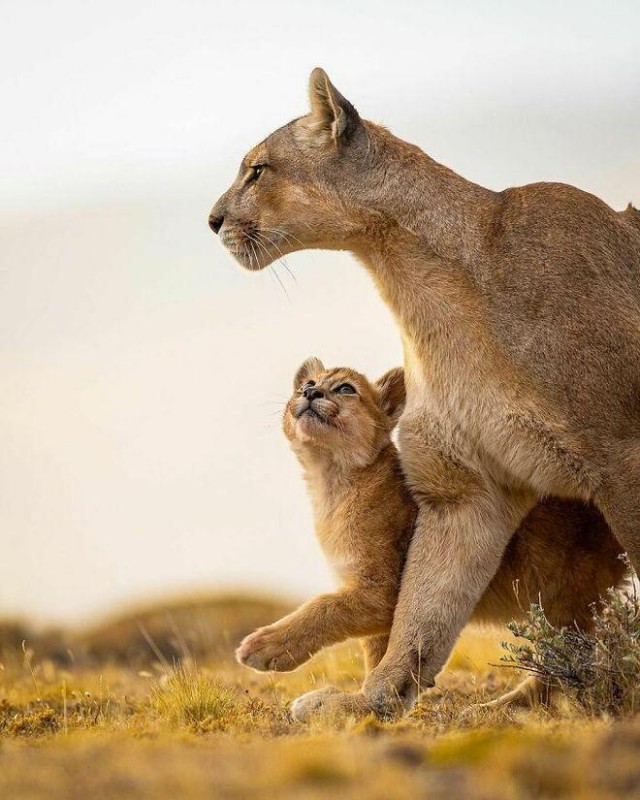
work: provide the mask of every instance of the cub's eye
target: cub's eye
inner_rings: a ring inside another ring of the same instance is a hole
[[[263,172],[266,166],[265,164],[256,164],[258,165],[253,165],[249,168],[251,172],[249,177],[248,182],[253,182],[257,181]]]
[[[337,387],[334,391],[340,394],[356,394],[356,390],[351,384],[347,383],[343,383]]]
[[[311,381],[307,381],[301,388],[300,391],[303,392],[315,386],[316,384],[314,381],[310,380]]]

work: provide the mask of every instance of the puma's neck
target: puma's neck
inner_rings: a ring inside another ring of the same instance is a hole
[[[499,195],[466,179],[435,161],[417,147],[401,140],[377,126],[367,123],[374,158],[377,168],[372,170],[371,184],[366,189],[368,207],[375,210],[378,224],[382,223],[382,237],[388,229],[399,228],[414,236],[421,246],[423,254],[427,249],[436,257],[452,264],[471,269],[478,256],[485,248],[495,225],[496,216],[501,204]],[[366,252],[373,244],[373,250],[379,249],[379,237],[372,237],[368,229],[359,249]]]
[[[383,300],[392,312],[405,340],[413,341],[424,356],[436,346],[449,347],[467,340],[469,344],[478,341],[479,327],[484,319],[485,297],[473,271],[462,261],[445,259],[434,253],[415,235],[396,225],[388,225],[383,236],[365,250],[356,250],[355,254],[371,275]]]
[[[377,161],[385,164],[384,181],[367,187],[366,208],[361,209],[362,235],[355,240],[351,249],[371,274],[386,304],[390,307],[406,339],[413,341],[424,357],[439,343],[448,351],[455,341],[459,348],[477,341],[486,301],[482,270],[497,224],[501,202],[498,195],[465,179],[436,162],[416,147],[396,138],[375,126],[371,126],[372,146]]]
[[[351,249],[371,275],[384,301],[391,310],[402,333],[409,400],[431,394],[443,406],[459,396],[466,396],[461,385],[473,386],[488,374],[496,374],[499,358],[488,323],[490,307],[485,270],[499,220],[501,201],[498,195],[468,181],[434,161],[418,149],[384,133],[380,134],[385,161],[389,166],[384,185],[373,198],[364,236]]]

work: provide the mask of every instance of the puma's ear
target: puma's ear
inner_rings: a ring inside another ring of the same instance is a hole
[[[379,401],[382,409],[390,418],[394,424],[398,421],[404,407],[406,398],[406,393],[403,368],[399,367],[390,370],[386,373],[377,381],[375,385],[378,391]]]
[[[310,130],[327,141],[332,141],[336,144],[348,141],[361,123],[358,113],[352,104],[344,98],[331,82],[322,68],[315,68],[311,74],[309,84],[309,91],[311,107],[311,113],[308,119]]]
[[[307,358],[298,369],[294,377],[293,386],[294,391],[297,391],[308,379],[325,371],[325,368],[322,362],[316,357]]]

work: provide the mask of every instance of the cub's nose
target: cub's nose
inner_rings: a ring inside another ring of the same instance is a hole
[[[323,398],[324,396],[324,392],[316,387],[309,387],[303,391],[303,396],[310,402],[316,399]]]
[[[209,226],[215,234],[218,234],[224,222],[224,216],[220,215],[215,215],[213,214],[209,216],[208,222]]]

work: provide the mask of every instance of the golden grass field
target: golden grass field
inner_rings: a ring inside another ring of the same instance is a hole
[[[362,662],[355,642],[326,651],[294,674],[259,675],[234,664],[233,647],[242,635],[287,610],[285,604],[260,599],[221,597],[140,610],[85,632],[35,632],[17,623],[0,624],[0,799],[5,800],[103,800],[210,800],[214,798],[359,798],[386,799],[441,798],[624,798],[640,797],[640,721],[587,717],[567,698],[552,710],[493,710],[473,708],[521,678],[514,671],[498,666],[506,631],[466,630],[435,690],[427,693],[408,720],[385,724],[369,719],[338,729],[299,726],[290,719],[287,703],[305,690],[328,683],[356,689],[362,677]]]

